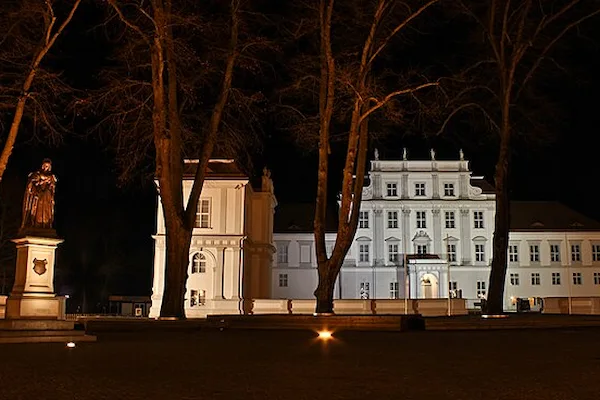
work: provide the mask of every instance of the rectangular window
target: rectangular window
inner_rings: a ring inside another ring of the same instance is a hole
[[[425,196],[425,183],[415,183],[415,196]]]
[[[421,255],[428,254],[428,246],[426,245],[416,245],[416,253]]]
[[[451,197],[455,195],[454,192],[454,184],[452,183],[445,183],[444,186],[444,196]]]
[[[592,259],[595,263],[596,262],[600,261],[600,244],[593,244],[592,247]]]
[[[360,211],[359,214],[359,228],[361,228],[365,229],[369,228],[369,212],[367,211]]]
[[[387,196],[390,197],[397,197],[397,184],[395,183],[387,183]]]
[[[445,227],[448,229],[454,229],[455,227],[455,215],[454,211],[446,211],[445,214]]]
[[[484,281],[477,281],[476,286],[477,284],[477,297],[481,299],[486,297],[486,282]]]
[[[448,262],[456,262],[457,257],[456,252],[456,244],[447,244],[447,254]]]
[[[576,262],[580,262],[581,260],[580,244],[574,244],[572,245],[571,246],[571,261]]]
[[[426,212],[424,211],[417,211],[416,214],[416,218],[417,228],[420,229],[425,229],[426,227]]]
[[[370,283],[368,282],[361,282],[360,285],[360,299],[369,299],[370,297]]]
[[[561,274],[557,272],[553,272],[555,273],[552,273],[552,285],[561,285]]]
[[[398,262],[399,260],[399,245],[397,244],[389,244],[388,247],[388,260],[391,262]]]
[[[309,244],[304,244],[300,245],[300,263],[311,263],[311,245]]]
[[[530,252],[530,262],[539,262],[539,245],[531,245],[529,246]]]
[[[457,281],[450,281],[449,284],[449,294],[450,298],[457,298],[458,296],[458,290]]]
[[[594,285],[600,285],[600,272],[594,272],[593,276],[594,278]]]
[[[576,272],[572,274],[573,280],[573,285],[582,285],[582,275],[580,272]]]
[[[510,276],[510,285],[513,286],[519,286],[519,274],[517,273],[511,273]]]
[[[195,223],[196,228],[210,228],[210,199],[200,199],[197,210],[196,214]]]
[[[279,244],[277,247],[277,259],[279,264],[287,264],[288,262],[288,245],[286,244]]]
[[[197,305],[198,299],[198,291],[196,290],[191,290],[190,293],[190,307],[193,307]]]
[[[288,287],[288,274],[279,274],[279,287]]]
[[[193,307],[199,305],[205,305],[206,303],[206,294],[205,290],[191,290],[190,293],[190,306]]]
[[[531,273],[531,285],[540,285],[541,283],[540,278],[540,274],[538,273]]]
[[[560,262],[560,246],[557,244],[551,244],[550,247],[550,256],[551,262]]]
[[[390,297],[391,299],[395,299],[399,298],[399,286],[398,282],[390,282],[390,286],[389,284],[390,290]]]
[[[359,262],[369,262],[370,259],[369,254],[369,245],[367,244],[360,244],[359,247]]]
[[[475,261],[478,262],[485,262],[485,245],[483,244],[475,244]]]
[[[205,305],[206,303],[206,291],[204,290],[199,290],[198,293],[198,304],[201,305]]]
[[[398,228],[398,212],[396,211],[388,211],[387,215],[388,217],[388,228],[392,229],[397,228]]]
[[[484,215],[483,211],[474,211],[474,228],[479,229],[484,228]]]
[[[515,263],[519,262],[518,251],[518,245],[509,245],[509,262],[513,262]]]

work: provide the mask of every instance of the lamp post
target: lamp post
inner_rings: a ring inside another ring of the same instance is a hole
[[[567,272],[568,295],[568,312],[570,316],[572,313],[572,305],[571,280],[570,265],[570,261],[568,256],[569,252],[569,247],[567,233],[565,230],[565,252]]]
[[[410,291],[408,275],[408,272],[407,255],[405,250],[403,257],[404,269],[405,277],[404,275],[405,290],[404,301],[405,315],[409,314],[408,313],[408,298],[410,295]]]

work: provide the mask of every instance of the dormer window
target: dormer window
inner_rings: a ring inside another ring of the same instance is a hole
[[[449,197],[454,197],[455,195],[454,188],[454,184],[452,183],[445,183],[444,186],[444,196]]]
[[[397,197],[397,183],[387,183],[387,196],[390,197]]]
[[[416,183],[415,186],[415,196],[425,196],[425,183]]]

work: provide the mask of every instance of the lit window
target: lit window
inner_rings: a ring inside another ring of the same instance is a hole
[[[206,271],[206,258],[203,254],[197,253],[193,255],[192,260],[192,274],[197,273],[205,273]]]
[[[288,262],[288,245],[286,244],[279,244],[277,247],[277,259],[279,264],[287,264]]]
[[[390,282],[389,286],[390,290],[390,297],[391,299],[395,299],[399,298],[399,286],[398,282]]]
[[[210,228],[210,199],[200,199],[198,204],[198,208],[196,213],[195,226],[197,228]]]
[[[519,262],[518,251],[518,245],[509,245],[509,262]]]
[[[399,260],[399,245],[397,244],[389,244],[388,247],[388,260],[391,262],[398,262]]]
[[[484,281],[478,281],[476,282],[477,292],[477,297],[481,299],[486,297],[486,282]]]
[[[600,285],[600,272],[594,272],[593,276],[594,278],[594,285]]]
[[[369,254],[369,245],[367,244],[360,244],[359,247],[359,262],[369,262],[370,259]]]
[[[454,229],[455,227],[455,215],[454,211],[446,211],[445,214],[445,227],[448,229]]]
[[[398,212],[396,211],[388,211],[387,215],[388,217],[388,228],[392,229],[397,228],[398,228]]]
[[[576,272],[572,274],[573,280],[573,284],[576,285],[582,285],[582,275],[580,272]]]
[[[530,250],[530,262],[539,262],[539,245],[531,245],[529,246]]]
[[[458,296],[458,286],[456,281],[450,281],[449,284],[449,294],[450,298],[457,298]]]
[[[485,262],[485,245],[483,244],[475,244],[475,261],[478,262]]]
[[[557,244],[551,244],[550,247],[550,254],[551,262],[560,262],[560,246]]]
[[[456,244],[448,244],[447,247],[447,254],[448,262],[456,262],[457,258],[456,251]]]
[[[426,212],[424,211],[417,211],[416,214],[416,218],[417,228],[421,229],[425,229],[426,227]]]
[[[387,196],[390,197],[397,197],[397,184],[395,183],[387,183]]]
[[[474,228],[479,229],[484,228],[484,215],[483,211],[474,211]]]
[[[553,272],[555,273],[552,273],[552,285],[561,285],[561,274],[557,272]]]
[[[519,286],[519,274],[517,273],[511,273],[510,276],[510,282],[511,286]]]
[[[190,307],[198,306],[202,306],[206,304],[206,294],[205,290],[191,290],[190,293]]]
[[[416,183],[415,186],[415,196],[424,196],[426,195],[425,190],[425,183]]]
[[[367,211],[360,211],[359,214],[359,228],[365,229],[369,228],[369,212]]]
[[[571,261],[576,262],[577,262],[581,261],[581,257],[580,246],[579,244],[573,244],[575,245],[571,245]]]
[[[540,275],[539,273],[531,273],[531,284],[534,285],[539,285],[541,284]]]
[[[288,287],[288,274],[279,274],[279,287]]]
[[[444,186],[444,196],[451,197],[455,195],[454,192],[454,184],[452,183],[445,183]]]
[[[593,245],[592,246],[592,259],[595,263],[596,262],[600,261],[600,244],[595,244]]]

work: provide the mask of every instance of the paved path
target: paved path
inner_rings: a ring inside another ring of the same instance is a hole
[[[343,332],[326,345],[315,341],[313,332],[239,330],[156,333],[125,333],[100,335],[97,343],[83,343],[71,350],[60,344],[34,344],[0,345],[0,398],[9,400],[54,399],[168,400],[173,399],[307,399],[403,399],[543,400],[600,399],[600,328],[586,329],[460,332]]]

